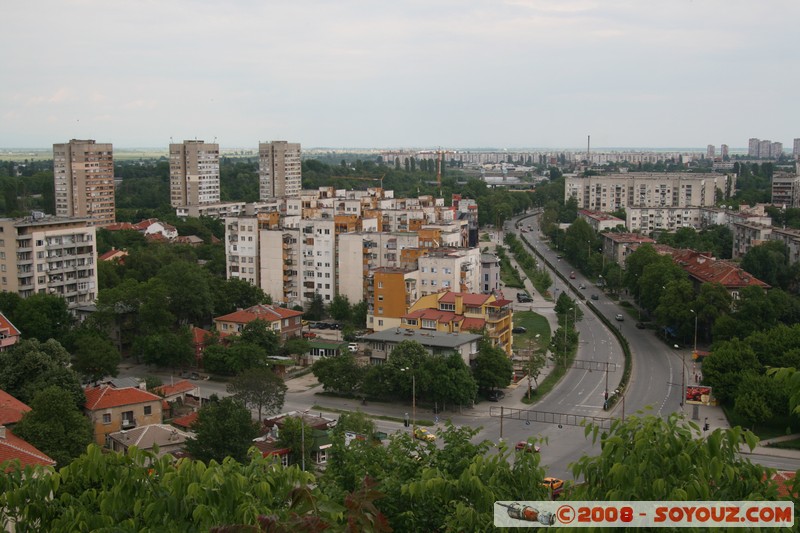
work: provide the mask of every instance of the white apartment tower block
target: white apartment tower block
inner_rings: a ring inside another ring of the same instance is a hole
[[[297,143],[289,143],[285,141],[274,141],[269,143],[259,143],[259,190],[260,200],[264,201],[276,197],[298,197],[301,190],[301,145]]]
[[[201,140],[187,140],[180,144],[175,143],[169,145],[170,169],[170,198],[172,207],[195,206],[220,203],[219,145],[215,143],[206,143]]]
[[[115,220],[115,205],[113,148],[111,143],[97,143],[93,140],[73,140],[66,143],[53,145],[55,204],[55,215],[61,217],[74,217],[88,219],[88,224],[99,226],[113,224]]]

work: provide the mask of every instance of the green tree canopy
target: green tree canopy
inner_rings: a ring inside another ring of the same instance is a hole
[[[116,376],[121,357],[119,352],[112,342],[100,334],[92,331],[84,331],[74,340],[73,361],[73,369],[86,379],[90,381],[96,381],[107,375]]]
[[[283,406],[287,387],[283,379],[269,368],[265,367],[254,367],[236,376],[227,386],[227,391],[249,408],[257,410],[259,422],[263,420],[262,413],[267,415],[277,413]]]
[[[70,356],[60,343],[52,339],[42,343],[36,339],[25,339],[5,351],[0,352],[0,388],[29,406],[38,392],[52,385],[57,386],[69,392],[72,402],[76,406],[83,406],[86,400],[78,374],[69,366]]]
[[[74,459],[81,455],[93,440],[93,433],[91,422],[76,405],[70,391],[54,386],[50,386],[37,392],[30,405],[31,409],[14,427],[15,434],[24,439],[55,460],[58,467],[65,467]]]
[[[480,344],[479,351],[474,363],[474,376],[479,389],[484,390],[507,387],[511,381],[514,370],[510,359],[502,349],[492,346],[487,340],[482,340]]]
[[[206,462],[213,460],[220,462],[229,457],[237,461],[244,461],[247,456],[247,451],[252,445],[252,441],[258,434],[258,425],[254,423],[250,412],[244,404],[232,397],[227,397],[208,403],[200,409],[197,420],[193,427],[195,437],[187,441],[186,446],[187,450],[194,458]]]

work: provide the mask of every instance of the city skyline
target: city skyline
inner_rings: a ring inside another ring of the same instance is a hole
[[[788,147],[800,136],[793,88],[800,80],[799,65],[789,41],[800,6],[787,0],[768,4],[684,1],[654,5],[628,1],[434,1],[371,5],[357,2],[261,4],[241,0],[224,5],[180,1],[113,4],[87,0],[75,2],[12,3],[4,10],[10,25],[0,36],[6,52],[0,60],[5,82],[0,89],[0,148],[45,148],[72,138],[100,139],[118,148],[159,147],[198,137],[225,147],[254,147],[273,139],[290,139],[310,148],[405,148],[422,147],[583,149],[590,134],[593,147],[649,148],[721,146],[746,147],[749,138],[771,139]]]

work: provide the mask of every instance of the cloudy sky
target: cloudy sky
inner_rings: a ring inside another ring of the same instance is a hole
[[[223,148],[255,147],[259,141],[279,139],[302,143],[303,147],[498,147],[584,147],[589,133],[595,147],[704,147],[709,144],[745,147],[750,136],[782,142],[790,152],[792,139],[800,136],[800,3],[796,0],[385,0],[229,0],[221,3],[207,0],[3,0],[0,51],[0,147],[45,147],[74,138],[91,138],[123,148],[164,147],[173,139],[216,139]]]

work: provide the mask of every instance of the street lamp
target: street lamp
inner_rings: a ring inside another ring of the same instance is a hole
[[[684,406],[686,394],[685,379],[685,356],[682,350],[681,353],[681,363],[682,361],[681,370],[681,398],[680,403],[682,414],[684,411]],[[675,349],[679,349],[679,347],[676,343],[674,346]]]
[[[538,339],[540,338],[540,334],[536,333],[535,338],[529,341],[529,359],[528,364],[529,362],[528,369],[528,392],[527,396],[529,401],[531,398],[531,383],[532,365],[532,361],[533,351],[530,347],[530,344],[535,343],[538,349]]]
[[[413,371],[410,367],[400,368],[401,371],[411,371],[412,381],[412,435],[414,435],[416,419],[415,398],[415,375]]]
[[[691,309],[690,310],[692,314],[693,312],[695,321],[694,328],[694,342],[693,351],[696,357],[697,349],[697,334],[698,320],[698,316],[695,310]]]
[[[567,367],[567,338],[568,316],[568,312],[574,310],[571,308],[565,313],[564,322],[565,322],[564,327],[564,366],[565,372]]]

